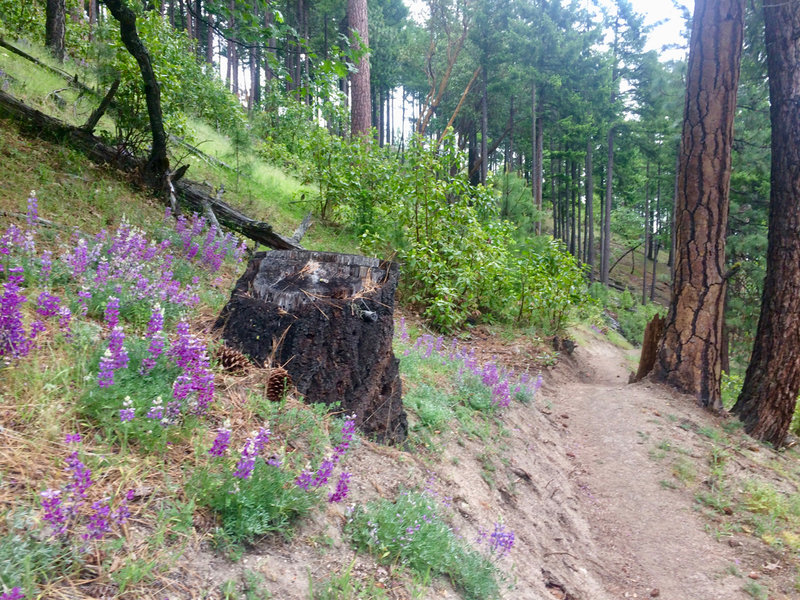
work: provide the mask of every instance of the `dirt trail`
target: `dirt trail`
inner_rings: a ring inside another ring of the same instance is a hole
[[[742,580],[731,575],[730,567],[738,563],[735,549],[726,542],[718,542],[707,532],[703,518],[697,513],[694,498],[684,490],[669,489],[670,470],[652,457],[654,446],[665,441],[675,447],[682,446],[694,458],[701,458],[701,453],[692,446],[694,434],[681,427],[680,423],[708,421],[710,417],[686,397],[676,397],[666,388],[646,382],[629,386],[623,351],[600,340],[587,348],[578,348],[574,356],[543,392],[552,405],[551,417],[561,422],[566,434],[564,448],[576,466],[570,476],[579,493],[582,514],[589,522],[598,557],[604,568],[599,574],[608,593],[614,598],[657,597],[673,600],[733,600],[749,597],[742,590]]]

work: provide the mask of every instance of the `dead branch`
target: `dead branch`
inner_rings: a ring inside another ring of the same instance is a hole
[[[88,133],[92,133],[100,120],[111,104],[120,84],[120,79],[115,79],[109,90],[96,110],[94,110],[87,121],[81,128]]]

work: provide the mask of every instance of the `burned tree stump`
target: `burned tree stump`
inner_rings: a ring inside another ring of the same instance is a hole
[[[665,317],[656,314],[650,322],[646,326],[643,339],[639,365],[636,375],[630,376],[629,383],[634,383],[640,381],[651,372],[655,364],[658,348],[658,344],[663,334],[666,322]]]
[[[369,437],[385,443],[396,443],[404,440],[407,434],[407,419],[402,404],[398,362],[392,350],[394,296],[398,275],[397,264],[360,256],[331,253],[290,250],[255,253],[249,262],[245,273],[238,281],[215,326],[221,330],[226,344],[245,353],[257,364],[271,363],[284,366],[298,390],[308,402],[331,404],[339,402],[346,413],[356,413],[356,423]]]

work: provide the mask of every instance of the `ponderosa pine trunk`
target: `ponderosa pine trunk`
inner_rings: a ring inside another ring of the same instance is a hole
[[[765,3],[764,11],[771,111],[771,183],[767,267],[760,315],[753,352],[746,374],[741,394],[733,410],[744,423],[745,429],[750,435],[779,447],[783,444],[793,416],[800,385],[800,144],[800,26],[800,6],[797,2]]]
[[[66,12],[66,7],[65,0],[47,0],[46,5],[45,43],[55,58],[60,61],[64,61],[65,55]]]
[[[357,72],[351,74],[351,135],[367,138],[370,134],[371,122],[370,62],[368,54],[364,53],[359,59]],[[351,46],[357,49],[369,46],[367,0],[347,0],[347,13],[351,35]],[[361,41],[357,41],[356,36]]]
[[[167,138],[164,128],[160,99],[160,89],[147,50],[138,35],[136,27],[136,14],[121,0],[103,0],[114,17],[119,23],[122,41],[126,48],[135,59],[141,71],[152,138],[151,150],[143,175],[146,184],[156,191],[163,191],[166,181],[166,176],[169,169],[169,163],[167,155]]]
[[[725,234],[727,223],[732,144],[743,30],[744,0],[696,0],[691,40],[676,202],[675,263],[671,303],[654,370],[654,377],[696,397],[701,404],[713,410],[722,409],[720,389],[723,310],[726,282],[725,257]]]

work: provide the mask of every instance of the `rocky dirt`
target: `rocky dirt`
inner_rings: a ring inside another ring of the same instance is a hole
[[[798,597],[793,585],[797,570],[789,553],[782,554],[745,533],[720,535],[721,521],[702,509],[696,498],[697,488],[704,485],[712,442],[699,432],[717,430],[725,421],[697,407],[692,400],[648,381],[627,385],[631,357],[597,335],[547,373],[543,389],[532,405],[514,404],[504,415],[495,440],[466,439],[459,431],[442,431],[435,452],[409,451],[364,442],[345,460],[354,477],[349,502],[362,503],[376,497],[393,498],[404,489],[427,488],[452,507],[453,524],[458,533],[472,540],[499,521],[516,533],[514,550],[498,564],[509,576],[504,593],[506,599],[573,599],[662,598],[670,600],[736,600],[754,597],[744,587],[757,581],[773,600]],[[233,562],[208,549],[208,540],[200,539],[188,552],[179,570],[171,574],[165,589],[190,591],[186,597],[217,598],[222,581],[242,580],[245,569],[263,575],[273,599],[309,599],[309,580],[319,581],[352,567],[352,577],[374,580],[389,598],[459,598],[449,582],[436,580],[429,589],[418,587],[403,568],[377,564],[371,557],[355,553],[341,534],[347,508],[330,505],[326,512],[303,524],[293,541],[270,537],[249,550],[240,562]],[[731,470],[774,477],[764,463],[778,455],[751,442],[739,433]],[[672,457],[688,463],[692,478],[678,478]],[[530,354],[518,341],[511,344],[516,358]],[[496,350],[497,339],[490,341],[490,350]]]

